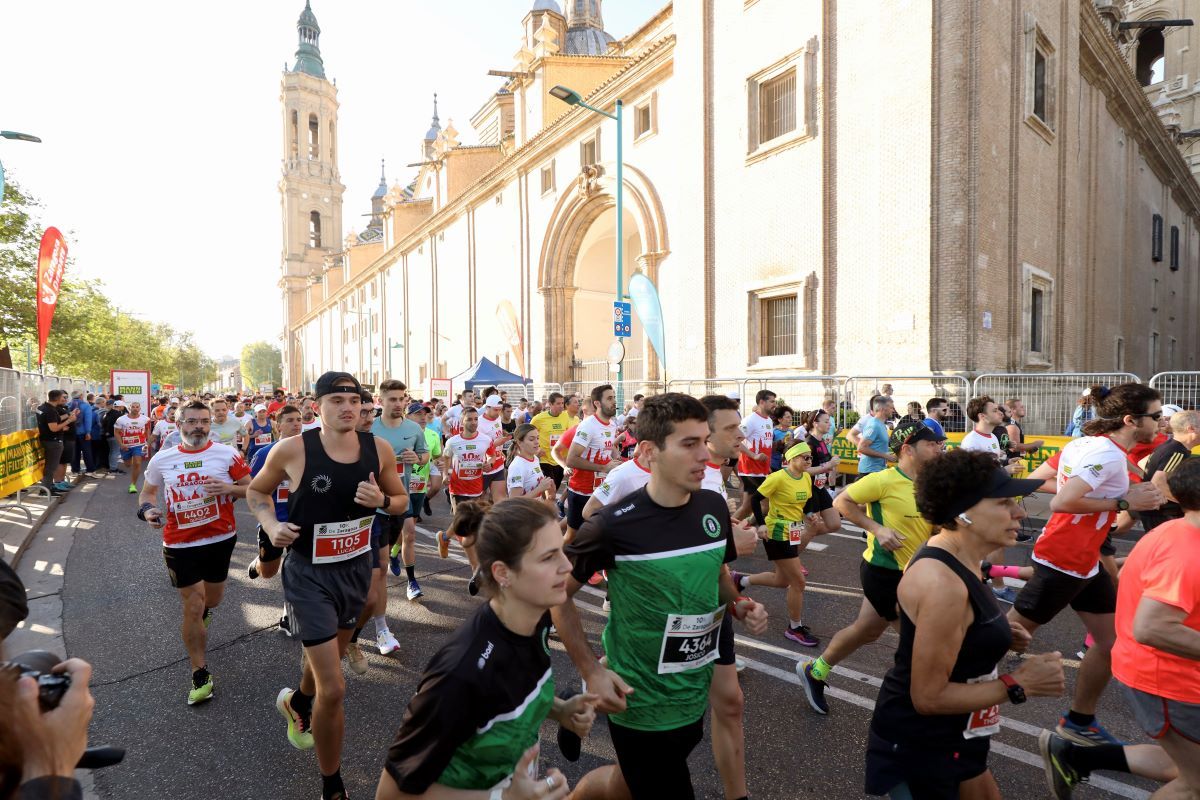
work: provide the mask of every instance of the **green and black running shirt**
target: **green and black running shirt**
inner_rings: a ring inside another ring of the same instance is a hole
[[[609,667],[636,690],[628,698],[626,711],[610,717],[622,726],[643,731],[671,730],[696,722],[707,708],[713,663],[718,655],[718,634],[725,609],[719,599],[719,578],[722,564],[736,559],[727,504],[717,492],[696,491],[684,506],[669,508],[653,503],[644,487],[594,514],[583,526],[565,551],[573,562],[573,577],[582,584],[597,571],[607,570],[612,609],[602,637]]]
[[[551,623],[549,612],[541,619],[533,636],[522,636],[506,629],[488,603],[484,603],[431,659],[408,706],[399,731],[388,752],[385,768],[403,793],[420,795],[436,784],[463,790],[488,790],[508,777],[525,751],[538,741],[539,728],[553,707],[554,689],[547,635]]]

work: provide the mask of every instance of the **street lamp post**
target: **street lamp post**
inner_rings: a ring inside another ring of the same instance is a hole
[[[0,130],[0,138],[38,143],[43,142],[39,137],[29,134],[14,131]],[[5,182],[3,164],[0,162],[0,202],[2,202]]]
[[[625,299],[623,272],[623,253],[624,247],[623,226],[623,102],[620,98],[615,101],[615,113],[611,113],[585,103],[578,92],[561,85],[556,85],[548,91],[550,95],[572,106],[580,106],[615,121],[616,126],[616,299],[619,303]],[[618,363],[616,397],[618,408],[623,404],[623,360]]]

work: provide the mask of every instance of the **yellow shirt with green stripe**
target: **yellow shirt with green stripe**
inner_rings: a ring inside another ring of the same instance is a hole
[[[873,534],[867,533],[867,546],[863,554],[864,560],[873,565],[893,569],[904,569],[912,557],[931,536],[932,527],[921,515],[916,505],[913,480],[897,467],[865,475],[848,486],[845,491],[856,504],[865,505],[868,516],[876,522],[902,535],[904,539],[901,547],[894,551],[888,551],[880,545]]]
[[[812,477],[805,471],[800,478],[793,477],[786,468],[773,472],[766,478],[758,489],[758,493],[770,501],[770,506],[765,520],[769,539],[777,541],[789,542],[789,529],[791,524],[803,521],[805,516],[804,508],[812,496]]]

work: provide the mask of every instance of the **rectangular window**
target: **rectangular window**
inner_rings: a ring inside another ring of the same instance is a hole
[[[1163,258],[1163,219],[1161,215],[1156,213],[1152,215],[1152,236],[1151,259],[1155,262],[1161,262]]]
[[[765,143],[791,132],[796,129],[796,70],[793,68],[776,77],[762,83],[759,89],[759,143]]]
[[[555,190],[555,162],[552,160],[549,164],[541,168],[540,174],[541,182],[541,194],[545,195]]]
[[[1025,84],[1024,111],[1027,124],[1044,139],[1048,142],[1053,140],[1056,124],[1056,100],[1057,58],[1054,46],[1038,24],[1035,16],[1027,13],[1025,19]]]
[[[1124,338],[1118,336],[1115,340],[1115,369],[1122,372],[1125,368],[1125,343]]]
[[[1159,370],[1159,333],[1153,330],[1150,335],[1149,368],[1150,375],[1156,374]]]
[[[1030,350],[1035,353],[1043,353],[1044,312],[1044,304],[1045,294],[1043,290],[1035,287],[1032,291],[1030,322]]]
[[[580,163],[581,167],[586,167],[599,163],[599,133],[597,132],[594,136],[580,143]]]
[[[762,299],[760,303],[760,341],[759,354],[763,357],[769,356],[792,355],[796,353],[797,325],[797,296],[794,294]]]
[[[1046,55],[1039,49],[1035,49],[1034,62],[1033,91],[1034,95],[1033,106],[1033,113],[1044,122],[1047,122],[1046,103]]]
[[[651,96],[634,108],[634,140],[657,133],[657,93],[652,93]]]
[[[369,284],[370,288],[370,295],[371,299],[377,299],[377,284],[373,281]]]
[[[1176,360],[1177,340],[1172,336],[1168,341],[1168,351],[1166,367],[1168,370],[1172,370],[1176,369]]]
[[[1178,226],[1171,226],[1170,233],[1170,253],[1169,268],[1173,271],[1178,271],[1180,267],[1179,261],[1180,253],[1180,236]]]

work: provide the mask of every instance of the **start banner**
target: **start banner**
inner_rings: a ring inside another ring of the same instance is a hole
[[[0,496],[6,496],[40,482],[42,478],[45,458],[44,451],[38,437],[37,428],[0,436],[0,447],[3,451],[3,471],[0,475]]]
[[[137,402],[141,404],[142,413],[148,413],[152,397],[151,390],[151,376],[149,371],[139,370],[111,370],[111,391],[114,395],[121,394],[128,407],[131,402]]]

